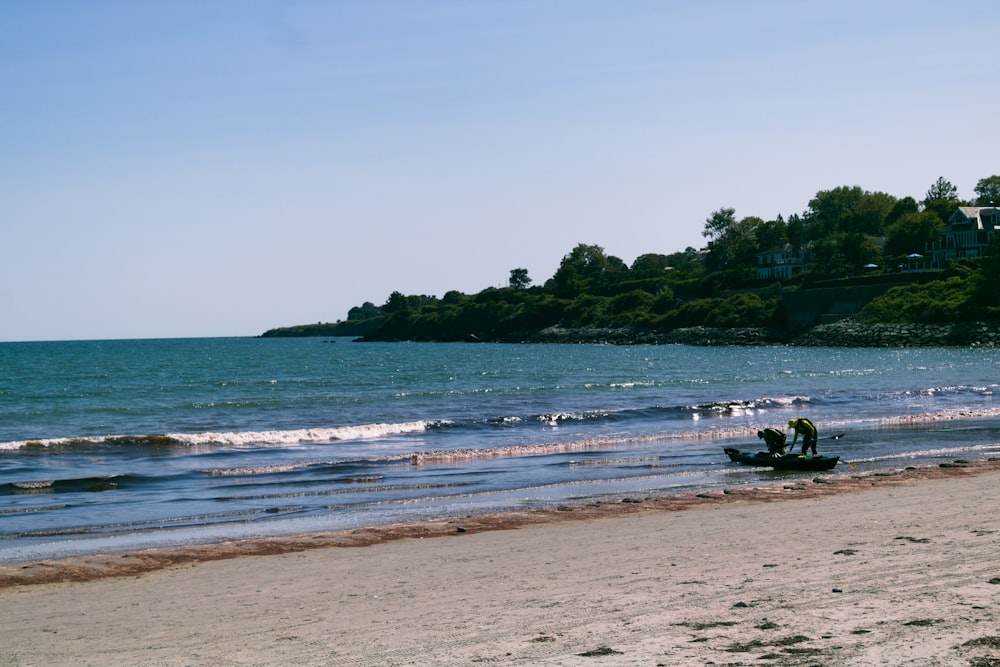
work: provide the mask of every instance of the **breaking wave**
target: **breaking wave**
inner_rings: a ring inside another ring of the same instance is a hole
[[[85,445],[156,447],[210,446],[235,447],[284,446],[308,443],[330,442],[340,440],[369,439],[425,431],[430,424],[422,421],[400,423],[285,430],[231,432],[170,433],[164,434],[91,436],[15,441],[0,443],[0,450],[14,450],[29,447],[49,448]]]

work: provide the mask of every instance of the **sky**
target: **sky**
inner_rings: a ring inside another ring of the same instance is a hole
[[[0,5],[0,341],[260,335],[269,328],[346,319],[350,308],[370,302],[381,306],[392,292],[441,296],[451,289],[470,294],[507,284],[512,269],[524,267],[535,284],[545,283],[576,244],[597,245],[630,265],[638,255],[705,247],[704,220],[723,206],[766,219],[804,212],[817,192],[847,185],[920,200],[940,176],[970,199],[977,181],[1000,172],[1000,59],[996,54],[1000,6],[995,0],[733,0],[87,0],[1,0]]]

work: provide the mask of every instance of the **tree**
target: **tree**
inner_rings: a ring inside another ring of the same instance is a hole
[[[788,241],[788,227],[779,214],[776,220],[766,222],[761,220],[754,230],[758,251],[764,251],[777,245],[782,244]]]
[[[864,191],[860,186],[847,187],[842,186],[831,190],[821,191],[809,202],[809,208],[805,215],[805,229],[807,240],[817,240],[838,232],[867,234],[877,236],[882,233],[886,218],[896,201],[895,197],[885,193]]]
[[[587,277],[591,277],[606,269],[607,256],[601,246],[596,245],[578,244],[570,253],[564,256],[557,271],[565,269]]]
[[[676,252],[668,255],[668,265],[673,268],[682,270],[689,269],[698,269],[701,265],[703,256],[703,252],[688,245],[683,252]]]
[[[712,240],[716,240],[724,236],[730,227],[736,223],[735,213],[735,209],[731,207],[724,207],[712,213],[708,219],[706,219],[702,235]]]
[[[938,240],[944,224],[934,212],[930,211],[905,213],[886,228],[885,253],[891,257],[900,257],[908,254],[924,252],[926,244]]]
[[[670,258],[665,255],[652,253],[648,253],[639,256],[632,262],[631,269],[634,272],[657,273],[663,273],[670,264]]]
[[[532,281],[528,274],[528,270],[524,268],[517,268],[510,270],[509,287],[519,290],[525,289],[530,285]]]
[[[931,186],[927,192],[924,200],[925,206],[928,202],[940,199],[954,201],[958,201],[958,188],[943,177],[939,177]]]
[[[563,257],[559,267],[547,285],[551,284],[556,295],[562,297],[573,297],[579,294],[589,283],[608,268],[608,259],[602,247],[596,245],[578,244],[570,253]]]
[[[367,320],[379,316],[381,313],[381,309],[370,302],[366,301],[360,307],[358,306],[352,307],[348,312],[348,320]]]
[[[947,222],[948,218],[961,203],[958,197],[958,193],[957,188],[943,177],[939,177],[927,192],[923,202],[924,210],[930,211],[936,214],[943,222]]]
[[[1000,206],[1000,175],[995,175],[979,180],[974,190],[977,195],[976,206]]]
[[[383,307],[383,312],[390,314],[401,313],[409,310],[409,301],[404,294],[397,290],[391,293]]]
[[[442,298],[441,303],[447,306],[451,306],[460,304],[466,300],[466,295],[456,290],[449,290]]]
[[[717,271],[749,268],[755,264],[755,254],[761,250],[758,240],[758,232],[767,224],[758,217],[750,216],[728,225],[723,234],[709,244],[708,254],[706,258],[706,268]]]
[[[791,214],[786,225],[786,234],[789,241],[798,252],[806,243],[808,241],[805,237],[805,223],[801,216],[797,214]]]
[[[918,203],[913,197],[907,196],[895,202],[886,217],[885,223],[886,229],[906,214],[919,212],[920,208]]]

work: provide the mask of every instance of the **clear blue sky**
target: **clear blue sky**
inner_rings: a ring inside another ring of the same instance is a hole
[[[640,254],[704,246],[703,223],[713,210],[732,205],[738,217],[801,213],[816,192],[844,185],[920,199],[940,175],[970,199],[977,180],[1000,172],[1000,4],[993,0],[901,1],[378,0],[3,0],[0,4],[0,340],[256,335],[271,327],[346,319],[348,309],[367,301],[382,305],[392,291],[441,296],[451,288],[468,293],[506,284],[511,269],[525,267],[536,284],[545,281],[577,243],[595,244],[630,264]]]

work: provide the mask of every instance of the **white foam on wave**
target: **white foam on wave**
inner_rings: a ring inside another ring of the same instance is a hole
[[[1000,450],[1000,443],[985,443],[983,444],[932,448],[891,453],[853,459],[849,461],[845,460],[846,463],[874,462],[892,460],[906,460],[921,457],[937,457],[941,458],[957,456],[965,454],[983,455]]]
[[[207,432],[192,434],[184,434],[172,433],[167,436],[182,443],[194,445],[208,444],[233,446],[288,445],[343,440],[363,439],[423,431],[427,425],[424,421],[411,422],[322,428],[267,431],[233,432]]]
[[[422,421],[383,423],[325,428],[261,431],[227,432],[173,433],[158,435],[134,436],[109,435],[13,441],[0,443],[0,450],[15,450],[27,447],[53,447],[86,444],[100,445],[122,442],[187,445],[192,446],[207,445],[241,447],[260,446],[280,446],[340,440],[365,439],[425,431],[428,422]]]
[[[0,451],[11,451],[31,446],[38,447],[52,447],[76,442],[97,444],[107,439],[103,437],[78,437],[76,438],[58,438],[27,440],[11,441],[0,443]]]

